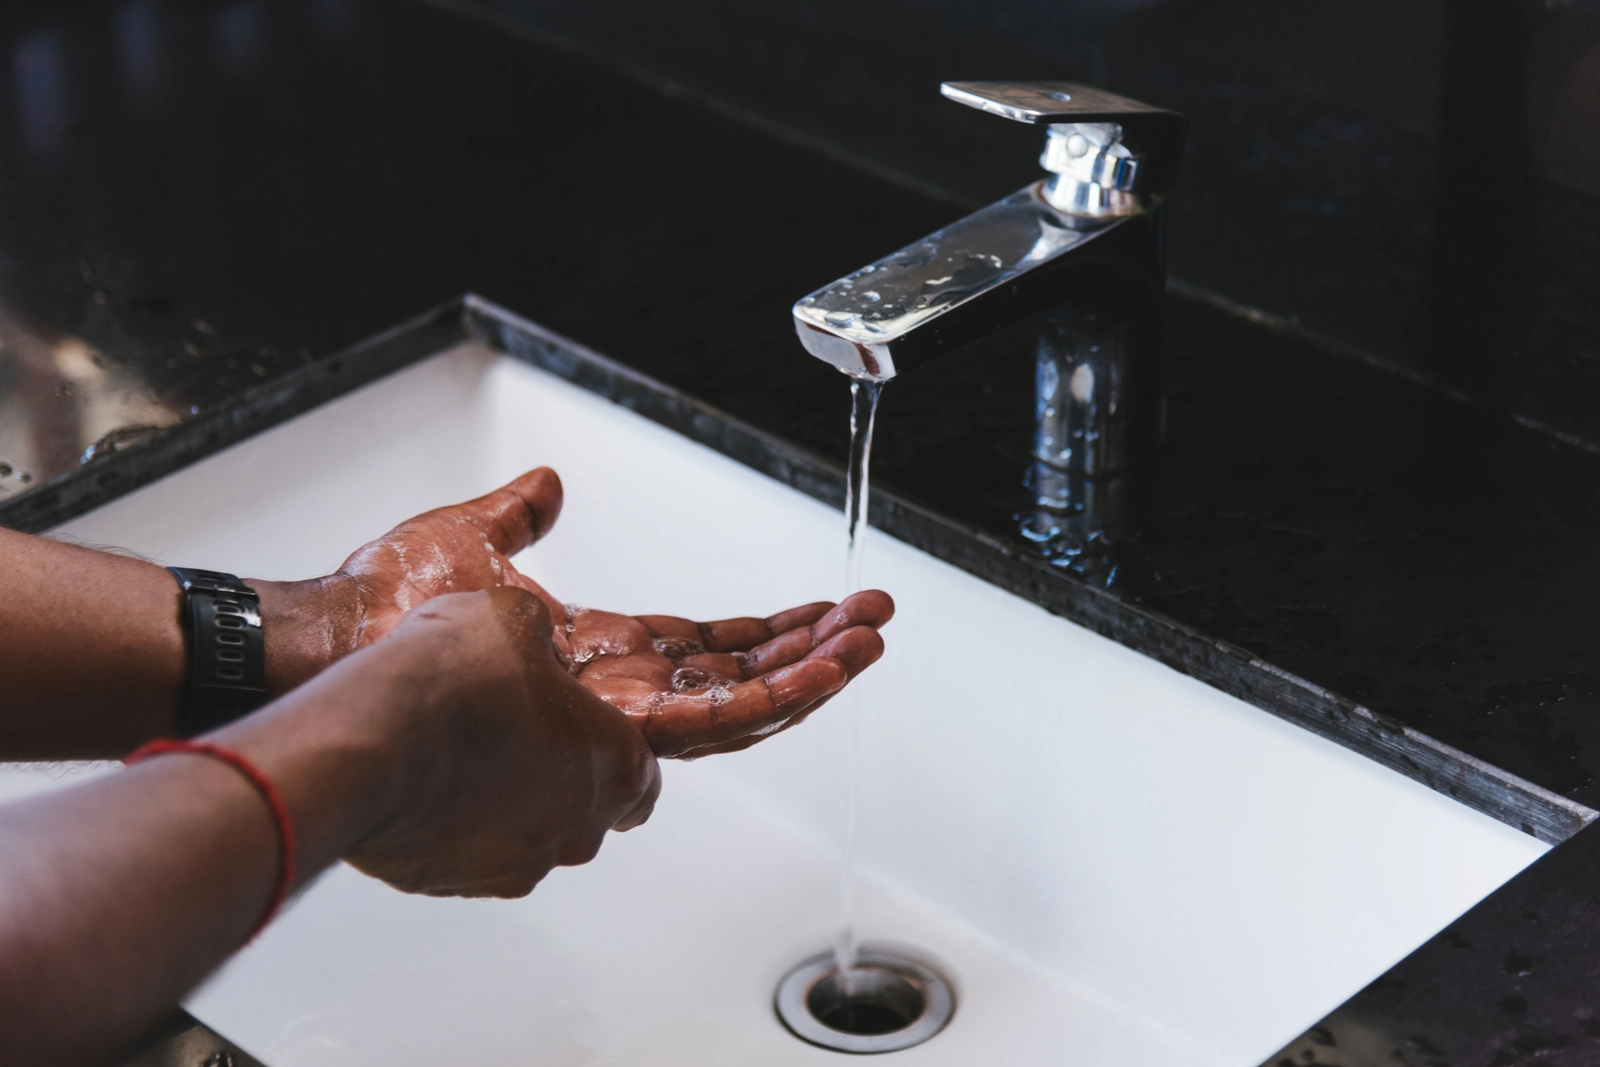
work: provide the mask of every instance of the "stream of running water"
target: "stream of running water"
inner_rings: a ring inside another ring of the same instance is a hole
[[[845,592],[847,596],[861,589],[863,556],[869,523],[869,471],[875,419],[883,382],[851,378],[850,446],[847,473],[845,509],[848,537]],[[852,686],[844,692],[847,735],[845,762],[846,783],[842,859],[839,880],[842,925],[835,944],[835,963],[842,973],[853,969],[856,959],[855,911],[857,890],[856,849],[860,763],[860,724],[863,702]]]

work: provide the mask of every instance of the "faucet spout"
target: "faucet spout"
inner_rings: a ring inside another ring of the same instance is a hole
[[[882,381],[1062,301],[1159,288],[1162,276],[1160,203],[1173,181],[1185,123],[1181,116],[1070,82],[946,83],[945,96],[1010,119],[1050,126],[1041,162],[1051,175],[803,298],[792,308],[796,331],[805,350],[853,377]]]
[[[1047,182],[1041,180],[803,298],[792,309],[797,334],[806,351],[850,375],[882,382],[1072,296],[1147,287],[1160,273],[1159,242],[1150,239],[1152,220],[1146,216],[1102,217],[1077,215],[1057,209],[1045,198]]]
[[[1160,435],[1161,302],[1164,289],[1164,198],[1176,179],[1186,121],[1182,115],[1070,82],[945,83],[944,96],[1007,119],[1049,126],[1041,164],[1051,175],[804,297],[793,306],[794,327],[805,350],[854,378],[882,382],[1025,319],[1036,329],[1036,439],[1025,481],[1033,506],[1016,516],[1020,535],[1053,564],[1109,586],[1120,579],[1121,559],[1135,533],[1132,518],[1142,463]]]

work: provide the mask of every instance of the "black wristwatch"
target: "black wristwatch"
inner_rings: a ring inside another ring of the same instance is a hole
[[[181,584],[184,596],[182,619],[188,635],[189,669],[180,728],[183,737],[194,737],[238,719],[266,702],[264,645],[259,596],[236,576],[220,572],[183,568],[167,568]]]

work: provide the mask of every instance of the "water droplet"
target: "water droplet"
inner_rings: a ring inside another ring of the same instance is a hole
[[[658,638],[653,641],[654,650],[670,659],[679,660],[688,656],[704,653],[704,648],[699,642],[686,639],[664,638]]]
[[[1072,398],[1077,404],[1085,405],[1091,402],[1094,396],[1095,380],[1095,375],[1092,367],[1087,364],[1080,364],[1073,371],[1069,379],[1069,391]]]
[[[846,327],[853,324],[859,318],[855,313],[837,310],[828,312],[823,318],[826,323],[833,326]]]
[[[137,424],[116,429],[104,435],[84,450],[80,457],[79,464],[86,464],[102,457],[122,450],[141,441],[149,436],[159,432],[159,428],[151,425]]]
[[[1072,98],[1070,94],[1062,91],[1054,91],[1048,94],[1050,98],[1062,102],[1070,102]]]
[[[863,292],[864,298],[871,302],[876,303],[880,301],[881,297],[879,293],[873,290],[867,290]]]
[[[709,672],[698,668],[680,668],[672,674],[671,684],[673,692],[679,693],[702,688],[712,683],[713,677]]]

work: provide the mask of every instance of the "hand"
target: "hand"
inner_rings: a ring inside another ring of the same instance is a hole
[[[666,615],[627,616],[601,611],[569,613],[561,601],[511,565],[510,558],[550,532],[561,510],[563,493],[557,474],[539,467],[486,496],[419,515],[353,553],[334,574],[307,582],[250,582],[261,594],[268,632],[268,681],[274,694],[293,687],[330,663],[389,634],[409,609],[445,593],[509,587],[527,590],[545,602],[555,622],[554,639],[559,654],[592,692],[629,715],[660,756],[686,758],[741,749],[806,717],[883,654],[877,630],[893,616],[893,600],[878,590],[857,594],[837,607],[822,601],[769,616],[700,623]]]
[[[767,618],[737,618],[702,624],[666,615],[627,616],[596,610],[561,611],[556,637],[566,632],[568,663],[589,690],[628,715],[659,757],[688,758],[739,750],[801,722],[883,654],[883,641],[876,630],[893,616],[894,604],[886,593],[874,590],[855,594],[837,606],[824,602],[797,607]]]
[[[647,819],[659,789],[658,765],[636,728],[574,679],[553,648],[550,611],[526,590],[499,589],[434,598],[399,621],[389,639],[358,652],[283,698],[209,736],[259,769],[276,787],[271,810],[248,778],[217,760],[196,754],[167,755],[0,808],[0,1063],[120,1063],[130,1043],[171,1015],[177,1002],[235,949],[257,923],[281,875],[279,825],[292,825],[299,886],[340,858],[404,890],[439,895],[516,897],[527,893],[554,867],[592,859],[609,828],[625,829]],[[289,823],[274,825],[277,800],[289,814]]]
[[[260,594],[267,633],[267,688],[275,695],[301,683],[338,659],[387,636],[409,609],[439,595],[505,587],[522,588],[548,599],[543,590],[516,571],[508,559],[547,534],[560,514],[563,496],[560,479],[550,468],[538,468],[479,498],[418,515],[357,550],[330,576],[299,582],[247,581]]]
[[[437,895],[521,897],[555,866],[583,864],[594,857],[608,829],[626,830],[647,820],[661,786],[655,757],[625,717],[578,685],[554,649],[550,612],[538,598],[518,589],[440,596],[407,614],[388,640],[353,657],[295,696],[293,703],[314,702],[325,716],[355,705],[368,719],[366,735],[384,736],[399,774],[390,813],[377,830],[344,855],[354,866],[403,890]],[[389,698],[364,702],[350,691],[385,689]]]

